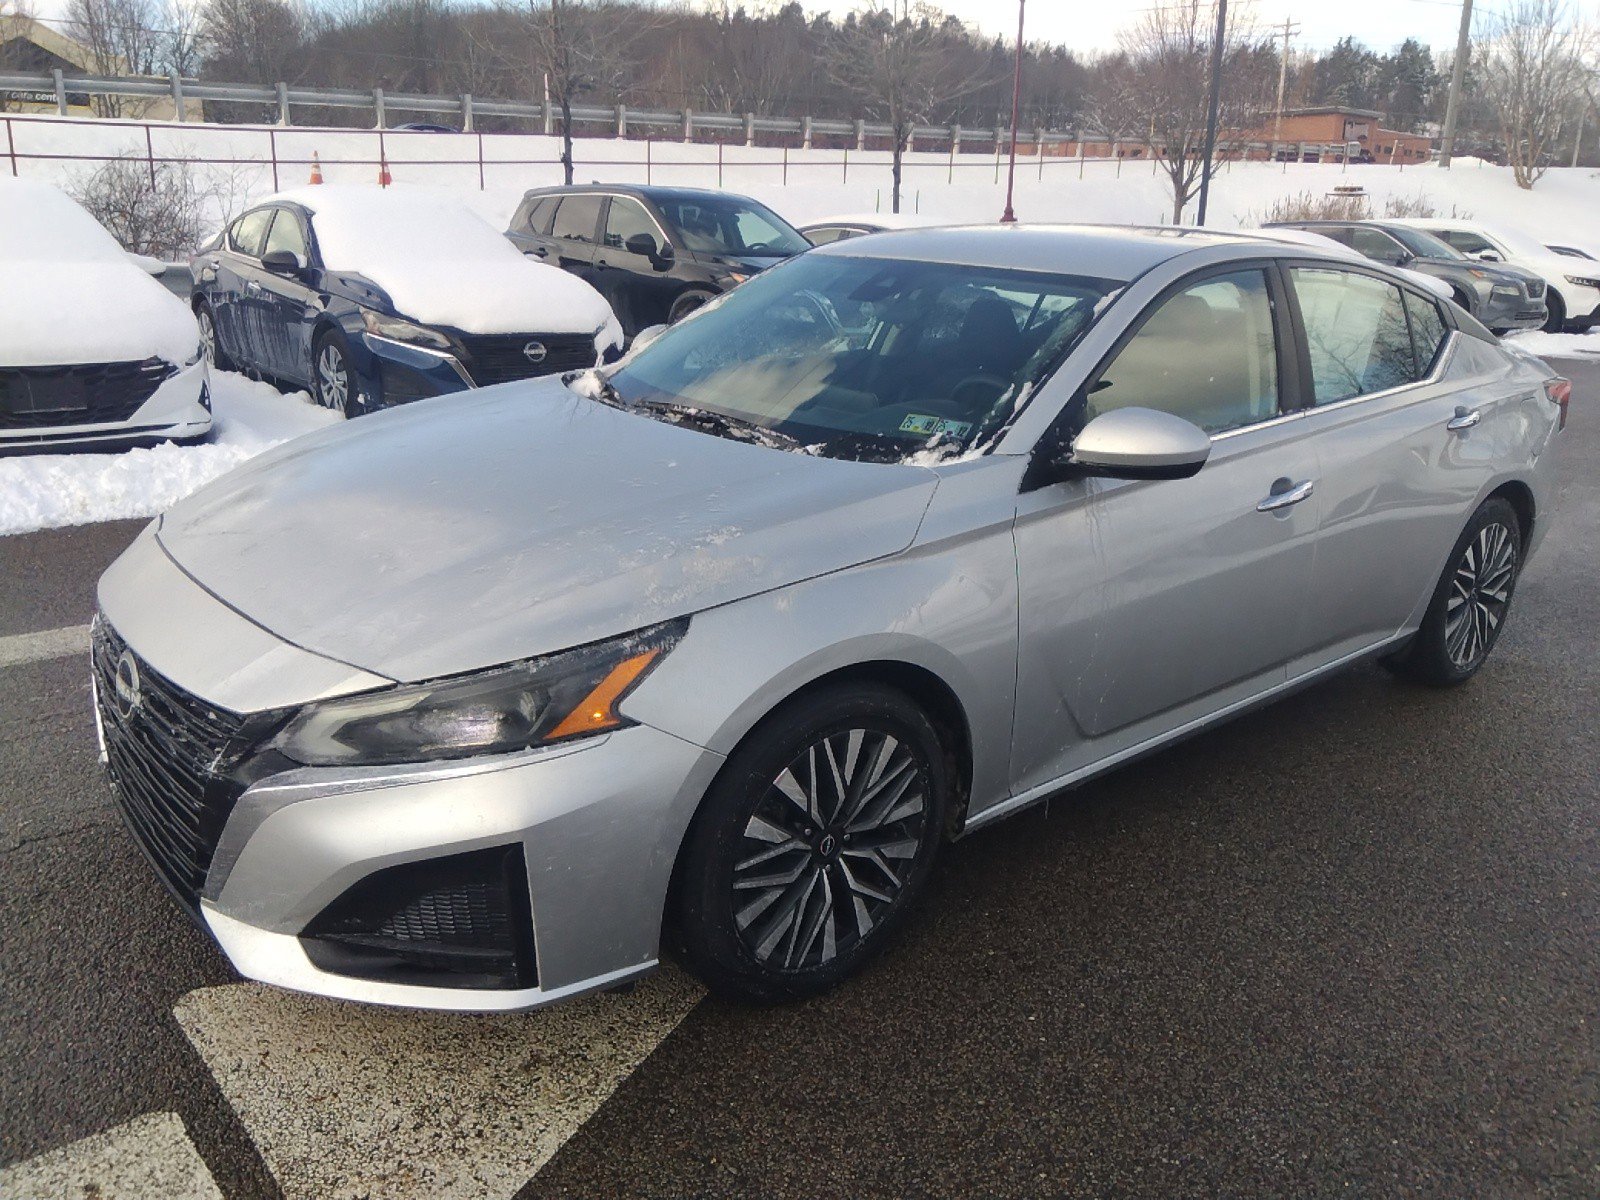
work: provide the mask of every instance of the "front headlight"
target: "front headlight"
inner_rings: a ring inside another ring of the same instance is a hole
[[[382,315],[373,310],[362,308],[361,315],[366,331],[374,335],[409,344],[438,350],[451,351],[453,347],[448,337],[438,331],[400,318]]]
[[[1518,297],[1524,293],[1520,285],[1507,283],[1497,283],[1490,289],[1495,296]]]
[[[341,766],[394,764],[510,752],[624,727],[631,723],[616,708],[680,639],[688,626],[685,618],[612,640],[488,670],[308,705],[281,732],[274,744],[286,757],[306,765]]]
[[[1576,276],[1565,276],[1566,282],[1579,286],[1597,289],[1600,289],[1600,278]]]

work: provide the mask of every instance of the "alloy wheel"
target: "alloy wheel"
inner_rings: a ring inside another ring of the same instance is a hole
[[[899,901],[928,829],[929,770],[909,744],[882,730],[851,728],[816,739],[771,781],[745,824],[732,882],[735,927],[746,950],[767,968],[795,973],[824,966],[865,939]]]
[[[198,315],[198,321],[202,353],[209,368],[216,368],[217,349],[215,328],[210,312],[203,307]]]
[[[1461,670],[1471,669],[1485,657],[1497,636],[1506,611],[1517,567],[1517,549],[1511,531],[1498,521],[1484,526],[1466,548],[1454,572],[1446,605],[1445,646],[1450,661]]]
[[[334,342],[324,343],[318,358],[317,377],[317,398],[324,407],[343,413],[348,411],[349,382],[343,354]]]

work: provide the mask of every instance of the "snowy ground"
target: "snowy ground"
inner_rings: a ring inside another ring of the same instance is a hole
[[[1505,340],[1514,342],[1522,348],[1543,358],[1559,358],[1564,357],[1581,358],[1600,357],[1600,328],[1579,334],[1553,334],[1537,331],[1509,335]]]
[[[312,405],[305,392],[286,396],[270,386],[230,373],[214,372],[210,380],[215,416],[212,439],[198,446],[163,445],[114,453],[27,455],[0,459],[0,535],[107,520],[156,516],[207,482],[275,444],[343,419],[330,411]]]

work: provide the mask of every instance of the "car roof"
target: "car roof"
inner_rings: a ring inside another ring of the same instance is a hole
[[[592,183],[588,184],[558,185],[531,189],[525,194],[532,196],[567,194],[618,194],[638,196],[650,199],[721,199],[730,197],[745,200],[750,199],[739,193],[719,189],[653,185]]]
[[[1390,223],[1423,229],[1436,228],[1463,230],[1476,230],[1484,227],[1483,222],[1453,218],[1414,217],[1410,218],[1391,218]]]
[[[1319,256],[1315,248],[1273,243],[1244,234],[1180,227],[1145,227],[1102,225],[1000,225],[996,224],[903,229],[873,233],[817,247],[808,254],[918,260],[1006,269],[1059,271],[1068,266],[1075,275],[1127,280],[1175,257],[1204,249],[1238,247],[1240,257],[1296,253]]]

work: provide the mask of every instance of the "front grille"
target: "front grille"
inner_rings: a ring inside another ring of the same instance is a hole
[[[464,365],[474,382],[480,387],[514,380],[595,367],[597,357],[593,336],[581,334],[514,334],[510,335],[466,335],[461,338],[465,351]],[[535,364],[525,352],[531,343],[540,343],[545,349],[545,356]]]
[[[246,719],[193,696],[146,665],[104,620],[96,620],[92,640],[92,666],[110,781],[126,822],[167,886],[191,913],[197,913],[200,893],[225,821],[243,787],[223,774],[242,746]]]
[[[178,368],[163,360],[154,357],[138,362],[120,362],[72,366],[0,368],[0,429],[42,428],[127,421]]]

